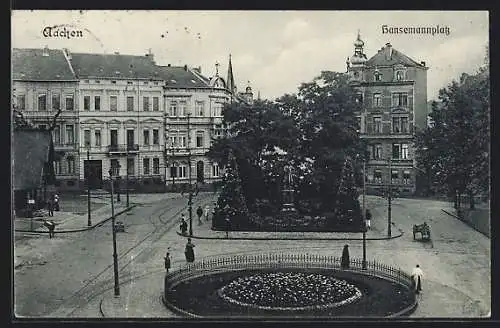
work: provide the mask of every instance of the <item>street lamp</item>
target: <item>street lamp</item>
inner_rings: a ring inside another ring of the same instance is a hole
[[[389,177],[388,190],[388,228],[387,234],[388,232],[388,237],[390,238],[392,234],[391,231],[391,224],[392,226],[391,218],[392,220],[391,216],[392,208],[391,210],[392,196],[392,160],[390,156],[389,159],[389,174],[388,179]]]
[[[126,159],[127,163],[126,164],[126,203],[127,209],[129,206],[129,149],[127,144],[126,155]]]
[[[118,162],[117,169],[116,186],[117,198],[117,202],[120,202],[120,179],[121,181],[120,174],[120,170],[121,166]]]
[[[364,158],[363,160],[363,198],[362,196],[363,209],[362,213],[363,221],[362,219],[363,225],[363,252],[362,269],[366,270],[367,266],[366,259],[366,233],[367,229],[366,214],[365,204],[366,186],[366,162]]]
[[[117,247],[116,246],[116,236],[115,221],[114,206],[113,191],[114,193],[113,180],[113,171],[111,168],[109,171],[111,190],[111,204],[112,226],[113,248],[113,256],[114,278],[114,293],[115,297],[120,295],[119,283],[118,270]]]
[[[91,223],[91,201],[90,182],[90,175],[91,171],[90,166],[90,152],[88,147],[87,149],[87,194],[88,220],[88,224],[89,228],[92,224]]]

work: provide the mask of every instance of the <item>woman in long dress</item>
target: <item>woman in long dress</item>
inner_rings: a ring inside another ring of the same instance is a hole
[[[194,262],[195,257],[194,253],[194,249],[195,245],[191,242],[191,238],[188,238],[188,241],[185,247],[185,253],[186,261],[189,262]]]
[[[413,281],[413,285],[415,289],[415,293],[418,294],[422,291],[422,286],[423,272],[420,268],[418,264],[417,264],[415,268],[413,269],[412,274]]]

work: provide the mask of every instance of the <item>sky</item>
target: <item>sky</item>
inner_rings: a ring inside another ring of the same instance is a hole
[[[487,11],[158,11],[55,11],[34,10],[30,11],[12,11],[12,48],[67,48],[73,52],[108,53],[119,52],[123,54],[144,55],[150,48],[158,64],[200,67],[203,75],[210,77],[215,74],[217,62],[220,75],[226,78],[229,54],[231,54],[234,78],[240,92],[250,85],[256,95],[260,93],[261,98],[273,100],[287,93],[296,93],[301,82],[308,82],[325,70],[341,72],[346,72],[346,58],[352,55],[358,30],[365,45],[365,54],[370,58],[388,42],[396,49],[418,62],[425,61],[428,68],[428,100],[435,99],[440,89],[459,77],[462,72],[473,73],[483,64],[487,46],[489,42],[489,17]],[[421,34],[404,34],[384,33],[383,25],[390,27],[440,27],[444,33],[448,27],[449,33]],[[43,35],[44,28],[62,24],[73,30],[82,31],[82,37],[68,38],[47,37]]]

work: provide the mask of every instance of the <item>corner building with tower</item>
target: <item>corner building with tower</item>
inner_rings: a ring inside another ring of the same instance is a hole
[[[347,58],[346,64],[350,83],[357,89],[358,101],[362,103],[362,110],[357,115],[361,136],[368,144],[370,157],[366,164],[365,178],[367,192],[384,192],[389,184],[394,191],[404,194],[415,194],[422,178],[416,168],[414,141],[415,132],[427,127],[427,72],[428,68],[423,61],[419,63],[397,50],[389,42],[374,55],[368,59],[364,52],[364,44],[358,32],[358,36],[354,43],[354,54]]]

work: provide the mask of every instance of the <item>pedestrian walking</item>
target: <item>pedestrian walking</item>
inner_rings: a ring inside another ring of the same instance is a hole
[[[55,232],[55,227],[56,225],[53,220],[49,220],[51,221],[44,221],[44,225],[48,228],[49,232],[49,237],[51,240],[53,236],[54,238]]]
[[[206,205],[205,206],[204,211],[205,219],[208,223],[209,219],[210,208],[208,204]]]
[[[47,204],[49,217],[53,217],[54,215],[54,200],[52,196],[48,199],[48,200]]]
[[[201,218],[203,214],[203,210],[201,206],[198,206],[196,213],[197,213],[198,219],[198,224],[201,225],[202,223],[202,222]]]
[[[369,209],[368,210],[367,208],[365,217],[366,219],[366,225],[368,229],[371,229],[371,221],[372,215]]]
[[[188,238],[187,245],[186,243],[185,249],[185,253],[186,261],[189,262],[194,262],[195,258],[194,249],[195,245],[191,242],[191,238]]]
[[[180,230],[182,235],[186,235],[187,231],[187,222],[186,222],[184,214],[182,214],[181,217]]]
[[[348,245],[346,244],[343,249],[342,253],[341,264],[341,268],[344,269],[348,269],[349,267],[350,262]]]
[[[415,268],[413,270],[411,275],[414,289],[416,294],[419,294],[422,290],[422,286],[423,272],[419,266],[419,264],[417,264]]]
[[[226,217],[225,221],[226,225],[226,237],[228,240],[229,236],[230,227],[231,223],[229,217]]]
[[[167,252],[165,257],[164,258],[164,264],[166,272],[168,273],[171,266],[171,263],[170,254],[171,253]]]

